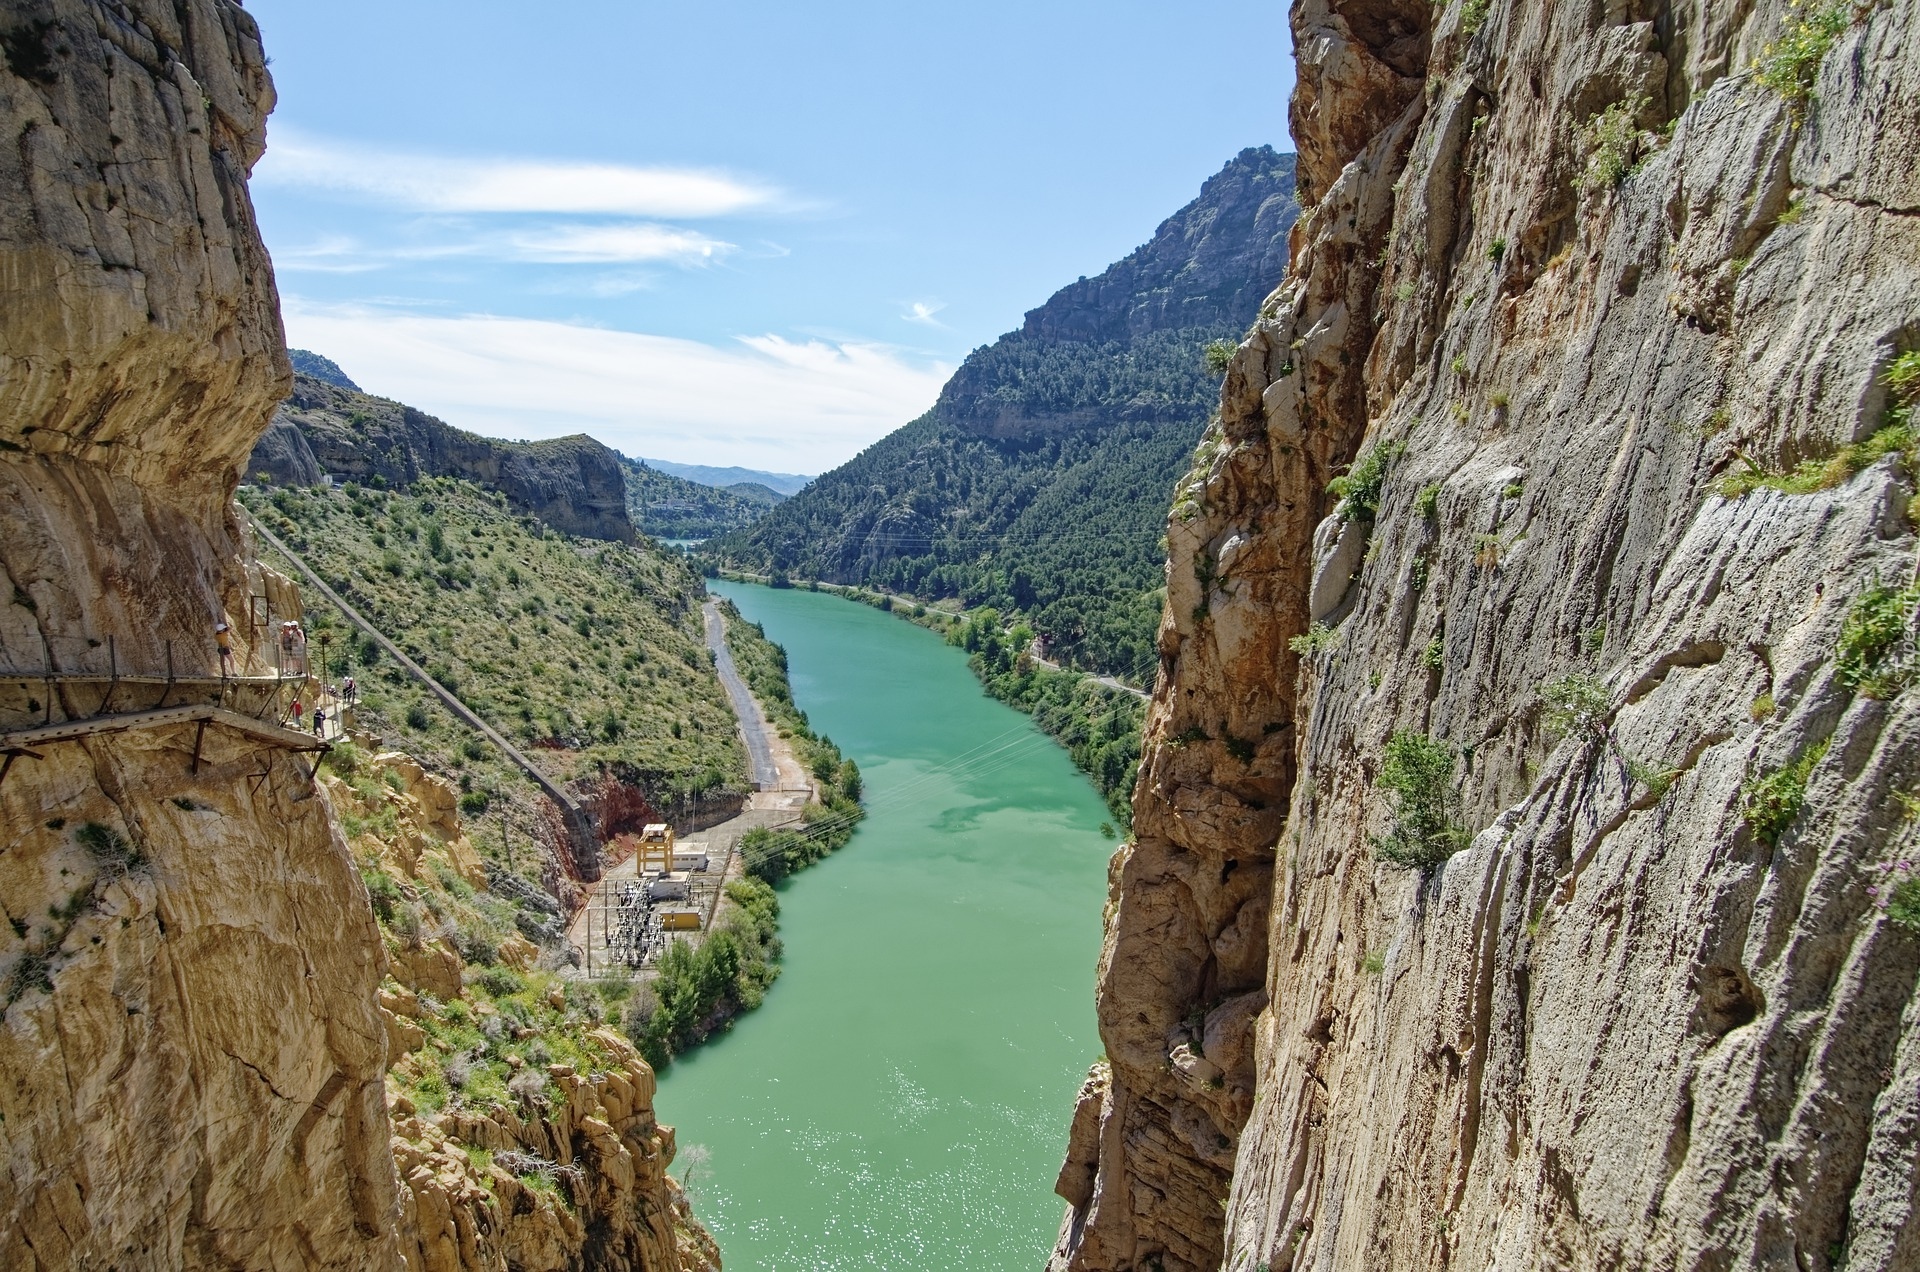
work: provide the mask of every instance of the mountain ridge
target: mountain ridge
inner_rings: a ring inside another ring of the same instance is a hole
[[[1238,153],[1139,248],[1098,276],[1070,283],[1027,314],[1021,327],[972,353],[945,386],[934,408],[814,482],[750,528],[709,545],[716,560],[755,571],[776,571],[935,599],[952,597],[1025,615],[1052,651],[1071,663],[1136,677],[1153,660],[1152,630],[1159,611],[1160,525],[1166,503],[1212,408],[1219,382],[1202,355],[1207,344],[1242,332],[1284,270],[1287,235],[1297,214],[1293,157],[1258,146]]]

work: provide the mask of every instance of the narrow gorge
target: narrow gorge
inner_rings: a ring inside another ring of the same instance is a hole
[[[1920,766],[1912,681],[1915,389],[1920,387],[1920,4],[1297,0],[1290,14],[1300,73],[1291,112],[1302,210],[1287,274],[1229,364],[1218,417],[1170,516],[1162,663],[1134,807],[1136,840],[1115,856],[1098,994],[1106,1056],[1083,1090],[1059,1187],[1071,1206],[1051,1266],[1057,1272],[1473,1267],[1898,1269],[1920,1266],[1914,1126],[1920,1115],[1919,935],[1909,912],[1912,795]]]
[[[1131,256],[1066,288],[962,363],[933,408],[856,456],[792,453],[777,472],[634,460],[585,435],[502,443],[358,388],[326,355],[289,360],[279,287],[249,189],[277,96],[256,17],[238,0],[0,0],[0,704],[0,1267],[36,1269],[719,1272],[722,1240],[738,1266],[1116,1272],[1912,1272],[1920,1263],[1920,0],[1291,0],[1293,154],[1249,144]],[[414,261],[500,253],[546,307],[647,292],[643,270],[557,286],[534,265],[638,266],[743,279],[832,202],[796,181],[611,163],[498,164],[459,245],[409,239]],[[689,303],[700,339],[515,317],[515,333],[563,331],[573,378],[606,350],[680,358],[680,396],[702,409],[718,375],[783,387],[742,430],[803,435],[800,416],[880,419],[854,372],[933,383],[883,345],[790,340]],[[1273,4],[1216,40],[1258,78],[1286,55]],[[895,298],[930,348],[962,308]],[[403,212],[449,214],[424,158]],[[718,679],[731,656],[766,716],[762,727]],[[1280,89],[1244,139],[1281,141]],[[818,593],[827,583],[947,638]],[[653,537],[714,536],[702,558]],[[288,663],[303,619],[319,659]]]

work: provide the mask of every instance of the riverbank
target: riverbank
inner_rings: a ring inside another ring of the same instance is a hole
[[[1053,1194],[1075,1092],[1100,1047],[1090,1002],[1110,844],[1097,833],[1108,812],[1065,755],[1026,718],[981,693],[959,652],[927,633],[835,596],[714,584],[789,654],[791,691],[817,733],[830,737],[863,774],[866,817],[846,847],[779,885],[783,975],[760,1009],[738,1018],[728,1034],[681,1057],[662,1077],[660,1100],[685,1145],[703,1145],[713,1156],[697,1182],[698,1212],[716,1228],[729,1268],[913,1269],[917,1272],[1030,1272],[1044,1263],[1064,1206]]]
[[[969,665],[988,695],[1028,715],[1063,748],[1101,793],[1115,824],[1124,831],[1131,826],[1131,802],[1149,693],[1109,676],[1065,668],[1032,653],[1032,633],[1017,622],[1007,626],[994,609],[963,611],[955,601],[927,602],[858,587],[811,580],[777,586],[766,576],[721,568],[715,577],[785,590],[825,593],[861,603],[935,632],[969,652]]]
[[[707,601],[703,607],[703,629],[714,668],[730,700],[757,785],[738,815],[679,840],[676,851],[704,859],[705,869],[678,872],[687,893],[673,909],[698,915],[698,929],[663,933],[668,946],[635,974],[637,916],[620,902],[641,884],[637,858],[616,840],[604,878],[589,888],[566,933],[581,976],[607,980],[626,1032],[656,1069],[730,1025],[738,1015],[757,1008],[780,973],[779,904],[772,885],[845,843],[861,817],[859,768],[811,728],[787,681],[785,652],[725,602]]]

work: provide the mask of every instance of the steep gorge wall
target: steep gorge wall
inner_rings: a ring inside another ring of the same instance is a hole
[[[134,728],[5,747],[0,788],[0,1264],[13,1269],[505,1267],[497,1251],[435,1263],[420,1200],[441,1194],[396,1176],[396,1151],[387,1100],[388,1024],[377,995],[387,961],[360,873],[297,739],[222,723],[172,722],[149,715]],[[214,624],[233,625],[236,672],[255,676],[273,667],[259,618],[298,615],[298,592],[255,561],[228,503],[249,452],[290,383],[272,274],[245,188],[274,96],[253,19],[230,0],[25,0],[0,6],[0,296],[0,735],[199,702],[259,712],[269,689],[221,683]],[[612,1176],[592,1176],[594,1205],[670,1209],[679,1195],[662,1181],[672,1132],[655,1124],[630,1053],[618,1099],[600,1094],[605,1075],[565,1074],[566,1108],[517,1128],[528,1137],[594,1138],[603,1123],[647,1152],[643,1171],[621,1143],[601,1146]],[[707,1261],[695,1228],[650,1216],[621,1266],[672,1272]],[[556,1220],[527,1266],[580,1266],[610,1226]],[[482,1215],[502,1203],[463,1196],[457,1204]]]
[[[1071,1204],[1053,1268],[1894,1268],[1920,1264],[1914,1125],[1920,1118],[1919,940],[1891,924],[1870,891],[1911,840],[1899,800],[1920,776],[1912,694],[1866,698],[1835,674],[1842,617],[1871,581],[1914,577],[1913,475],[1891,455],[1829,490],[1720,497],[1712,481],[1751,462],[1775,471],[1870,435],[1887,420],[1886,368],[1920,341],[1920,3],[1848,6],[1802,110],[1749,71],[1792,14],[1782,2],[1430,5],[1424,0],[1298,0],[1292,14],[1301,73],[1292,111],[1303,208],[1289,271],[1228,370],[1219,422],[1171,516],[1162,668],[1135,805],[1136,842],[1116,854],[1098,1000],[1107,1057],[1083,1092],[1059,1189]],[[1454,796],[1472,845],[1425,873],[1381,864],[1370,845],[1392,822],[1378,776],[1397,731],[1431,736],[1455,752]],[[1772,843],[1743,818],[1741,788],[1822,744],[1801,815]],[[1547,728],[1540,689],[1573,674],[1602,682],[1607,702],[1593,730],[1560,740]],[[1341,517],[1328,482],[1372,449],[1386,459],[1376,512]]]

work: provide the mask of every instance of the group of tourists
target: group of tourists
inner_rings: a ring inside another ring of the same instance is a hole
[[[324,738],[328,712],[323,704],[326,700],[352,705],[357,699],[357,680],[348,675],[339,687],[325,686],[320,696],[322,700],[308,713],[304,704],[297,696],[290,705],[289,717],[295,730],[303,728],[303,716],[310,718],[313,735]],[[290,620],[280,623],[278,635],[281,651],[280,676],[307,674],[307,637],[301,622]],[[232,626],[223,619],[215,623],[214,638],[223,676],[234,675],[234,651]]]

